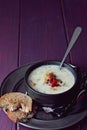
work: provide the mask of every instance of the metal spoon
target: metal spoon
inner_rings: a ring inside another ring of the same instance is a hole
[[[59,67],[61,69],[62,66],[65,60],[71,49],[75,43],[80,34],[82,30],[82,28],[80,27],[76,27],[76,28],[73,33],[72,37],[69,43],[68,47],[62,60]]]

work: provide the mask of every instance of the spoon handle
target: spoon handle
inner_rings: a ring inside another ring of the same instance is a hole
[[[60,64],[60,70],[65,60],[71,49],[75,43],[80,34],[82,30],[82,28],[80,27],[76,27],[76,28],[73,33],[72,37],[69,43],[68,47],[62,60]]]

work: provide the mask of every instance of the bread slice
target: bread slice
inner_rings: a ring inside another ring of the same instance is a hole
[[[11,120],[15,122],[20,121],[20,120],[25,119],[31,114],[31,115],[34,115],[32,114],[31,113],[32,113],[32,101],[31,97],[30,97],[27,95],[20,92],[9,92],[11,93],[7,93],[1,96],[0,99],[0,108],[4,108],[8,116]],[[31,116],[29,116],[31,117],[33,117]]]
[[[20,110],[27,113],[32,111],[32,101],[31,97],[30,97],[25,94],[18,92],[10,92],[12,93],[7,93],[1,96],[0,101],[0,108],[10,109],[8,110],[13,111],[19,108],[22,109]]]

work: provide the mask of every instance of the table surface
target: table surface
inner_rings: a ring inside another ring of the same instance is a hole
[[[5,77],[12,71],[17,68],[23,65],[29,64],[36,61],[45,60],[49,60],[47,59],[61,61],[73,32],[77,25],[82,27],[82,32],[79,38],[70,53],[66,60],[66,63],[70,63],[77,66],[78,67],[83,71],[87,71],[87,62],[86,58],[87,48],[87,31],[86,27],[87,21],[87,1],[85,0],[84,1],[80,0],[7,0],[0,0],[0,82],[2,82]],[[17,125],[8,119],[8,118],[3,111],[0,111],[0,130],[17,130]],[[63,130],[86,130],[87,128],[87,118],[86,118],[76,124],[75,125],[65,129]],[[32,130],[29,128],[27,128],[23,126],[19,125],[19,130]]]

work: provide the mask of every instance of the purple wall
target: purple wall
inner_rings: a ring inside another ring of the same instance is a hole
[[[86,58],[87,46],[87,31],[86,27],[87,19],[87,1],[85,0],[84,1],[80,0],[7,0],[9,1],[4,0],[0,0],[0,82],[2,82],[5,77],[13,70],[16,68],[29,63],[39,60],[45,60],[49,59],[56,60],[61,60],[64,54],[72,34],[76,26],[81,26],[83,30],[82,33],[77,41],[77,43],[73,48],[69,56],[67,57],[66,62],[72,63],[73,64],[81,68],[81,70],[87,71],[87,62]],[[14,130],[16,129],[16,125],[9,120],[5,114],[1,111],[0,114],[0,126],[0,130]],[[85,120],[78,124],[72,127],[66,129],[69,130],[86,130],[87,128],[87,121],[85,118]],[[29,129],[21,126],[20,125],[20,130],[27,130]]]

